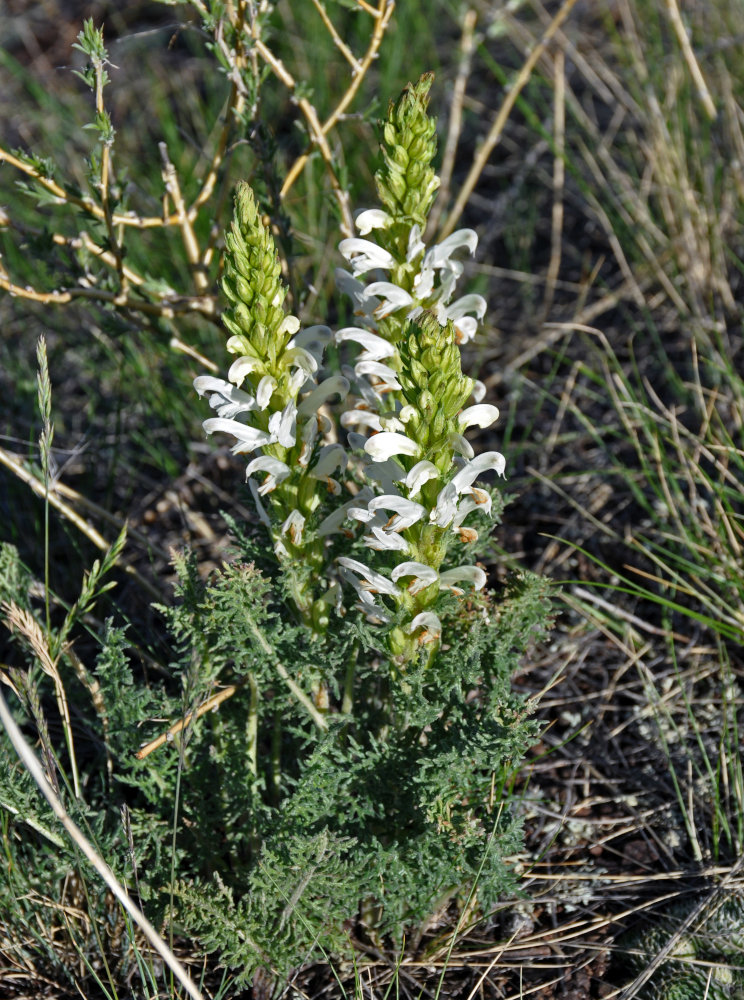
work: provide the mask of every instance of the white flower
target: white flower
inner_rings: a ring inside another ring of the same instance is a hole
[[[436,505],[430,514],[430,520],[442,528],[454,523],[455,528],[459,527],[465,516],[478,506],[484,507],[484,513],[491,513],[491,499],[489,494],[472,486],[473,482],[486,471],[495,470],[499,475],[503,475],[505,464],[504,456],[497,452],[485,452],[467,462],[463,466],[439,493]],[[475,506],[458,504],[458,497],[462,494],[473,495]]]
[[[465,497],[458,503],[456,515],[452,522],[452,526],[453,530],[458,530],[467,516],[475,510],[479,510],[486,515],[490,514],[492,506],[492,499],[489,493],[471,486],[471,495]]]
[[[260,499],[259,490],[257,484],[254,479],[249,479],[248,482],[259,517],[261,521],[266,527],[271,528],[271,522],[265,509]]]
[[[350,516],[350,511],[357,504],[365,504],[372,496],[372,490],[368,487],[363,487],[355,497],[338,507],[322,521],[318,527],[318,535],[324,537],[335,533],[340,530],[343,523]]]
[[[471,444],[469,442],[462,434],[452,433],[449,437],[449,441],[454,451],[464,456],[468,459],[472,459],[475,454]]]
[[[503,455],[497,452],[490,451],[482,453],[467,463],[453,478],[451,482],[455,487],[458,493],[462,493],[483,473],[490,470],[495,470],[499,476],[503,476],[505,468],[505,459]]]
[[[289,351],[298,348],[310,353],[315,362],[315,371],[320,366],[326,346],[332,337],[331,329],[324,325],[314,325],[300,330],[288,344]]]
[[[345,377],[336,375],[324,380],[303,399],[297,411],[300,417],[307,417],[316,412],[332,395],[337,394],[343,399],[349,390],[349,382]]]
[[[478,403],[462,410],[458,417],[458,422],[463,430],[471,426],[477,426],[482,428],[486,428],[492,425],[499,417],[499,411],[497,407],[491,404]]]
[[[358,408],[346,411],[341,415],[340,420],[341,425],[345,428],[356,426],[361,426],[374,431],[380,431],[383,429],[380,421],[380,417],[375,413],[365,409]]]
[[[442,627],[441,621],[435,613],[430,611],[425,611],[416,615],[404,630],[411,634],[419,628],[423,628],[424,632],[419,636],[419,642],[424,643],[436,641],[441,637]]]
[[[289,390],[292,395],[296,395],[301,391],[305,384],[318,369],[318,362],[313,354],[308,350],[302,347],[295,346],[286,351],[283,356],[284,361],[294,370],[290,378]]]
[[[361,579],[352,582],[361,597],[363,592],[369,595],[384,594],[396,597],[400,595],[399,589],[384,576],[369,568],[359,561],[349,557],[340,557],[337,562],[344,568]]]
[[[486,301],[484,297],[475,293],[471,293],[463,296],[447,307],[445,311],[446,318],[453,321],[457,320],[471,312],[474,313],[477,319],[482,319],[486,313],[487,305]]]
[[[342,293],[348,295],[353,301],[356,314],[373,320],[375,312],[379,305],[379,301],[374,295],[370,294],[364,284],[342,269],[335,269],[335,279],[337,287]]]
[[[399,309],[415,305],[415,301],[410,294],[393,283],[385,281],[377,281],[369,284],[365,289],[368,296],[382,297],[382,301],[378,301],[374,308],[374,317],[383,318]]]
[[[396,348],[381,336],[370,331],[355,327],[346,327],[337,331],[334,336],[336,343],[350,340],[359,344],[364,348],[358,359],[360,361],[378,361],[396,354]]]
[[[444,571],[439,575],[440,589],[449,589],[458,594],[463,593],[462,589],[455,585],[459,582],[471,583],[476,590],[480,590],[484,587],[487,580],[486,574],[480,567],[476,566],[465,565],[460,567]]]
[[[233,455],[252,451],[259,447],[273,443],[276,439],[272,433],[248,426],[236,420],[217,417],[205,420],[202,425],[205,432],[209,434],[220,431],[233,435],[237,440],[237,444],[232,447]]]
[[[281,527],[281,532],[283,535],[289,533],[293,545],[298,546],[302,543],[302,536],[305,525],[305,518],[300,511],[295,509],[287,517]]]
[[[250,461],[246,469],[246,478],[249,478],[254,472],[261,471],[269,473],[266,479],[262,485],[258,490],[259,495],[263,495],[274,490],[278,484],[290,475],[290,469],[286,464],[275,458],[270,456],[262,455]]]
[[[430,520],[440,527],[447,527],[452,521],[457,513],[457,502],[458,492],[457,488],[452,481],[440,491],[435,508],[430,513]]]
[[[263,367],[263,363],[257,358],[251,356],[243,355],[235,360],[230,367],[228,374],[228,379],[238,387],[242,384],[246,376]]]
[[[421,228],[418,224],[414,224],[411,228],[409,235],[406,258],[407,262],[411,263],[421,254],[425,252],[426,248],[422,238]]]
[[[353,237],[342,240],[339,246],[339,251],[351,265],[353,276],[357,277],[377,268],[390,269],[394,267],[396,262],[390,253],[371,241]]]
[[[480,403],[485,397],[487,389],[485,384],[482,381],[475,379],[472,394],[475,403]]]
[[[392,222],[392,218],[388,213],[381,209],[367,209],[357,214],[355,218],[355,226],[360,235],[364,236],[374,229],[381,229],[388,228]]]
[[[249,412],[257,408],[256,399],[251,395],[223,380],[212,376],[199,376],[194,381],[194,387],[200,396],[208,392],[212,393],[209,399],[210,407],[216,411],[218,416],[230,419],[242,412]]]
[[[388,416],[380,418],[381,429],[385,431],[400,432],[405,432],[405,424],[400,420],[398,416]]]
[[[402,454],[415,457],[419,454],[420,448],[418,444],[403,434],[395,432],[382,432],[372,436],[365,442],[364,447],[367,454],[376,462],[383,461],[393,456]]]
[[[374,524],[371,528],[371,534],[365,535],[363,540],[366,546],[377,551],[397,551],[407,553],[409,552],[410,546],[402,536],[394,531],[386,531],[384,528]]]
[[[259,410],[265,410],[269,404],[273,393],[277,386],[277,381],[272,375],[264,375],[261,379],[256,390],[256,401]]]
[[[325,445],[320,449],[316,463],[310,471],[310,473],[314,478],[321,479],[326,479],[338,468],[345,469],[348,461],[348,457],[343,446],[337,443],[334,443]]]
[[[451,257],[454,251],[463,246],[467,247],[472,257],[477,247],[478,237],[473,229],[462,229],[456,231],[440,243],[431,248],[426,255],[423,266],[437,268],[451,266]]]
[[[438,572],[431,567],[419,562],[413,561],[409,561],[398,564],[391,573],[391,578],[395,583],[402,577],[413,576],[414,580],[408,587],[409,592],[414,595],[431,584],[438,580]]]
[[[277,442],[284,447],[293,447],[296,440],[296,419],[298,411],[294,402],[290,400],[286,405],[283,410],[272,413],[269,419],[269,431],[272,442]]]
[[[425,507],[409,499],[395,495],[382,495],[373,498],[367,505],[368,511],[375,513],[381,509],[387,511],[393,511],[395,515],[385,527],[388,531],[398,532],[404,530],[420,520],[427,512]]]
[[[402,389],[396,373],[392,368],[377,361],[367,360],[363,360],[356,363],[354,371],[358,378],[364,375],[371,375],[378,379],[379,383],[375,385],[375,389],[378,393],[398,390]]]
[[[409,498],[412,498],[418,494],[425,483],[430,480],[439,476],[439,472],[436,466],[431,462],[427,460],[422,460],[414,465],[402,482],[409,491]]]

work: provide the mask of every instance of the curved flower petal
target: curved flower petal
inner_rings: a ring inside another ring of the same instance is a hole
[[[411,263],[426,249],[425,244],[422,239],[422,233],[420,225],[416,223],[410,228],[406,257],[407,262]]]
[[[494,451],[482,453],[467,463],[453,478],[450,485],[453,485],[458,493],[462,493],[483,473],[490,470],[495,470],[498,475],[503,475],[505,468],[505,459],[503,455]]]
[[[346,327],[337,331],[334,336],[334,341],[338,343],[349,340],[359,344],[365,349],[358,360],[373,361],[379,361],[386,357],[396,355],[396,347],[380,336],[370,331],[355,327]]]
[[[396,285],[385,281],[377,281],[369,284],[366,288],[367,294],[384,299],[374,307],[374,315],[379,318],[383,318],[398,309],[415,305],[414,301],[410,294]]]
[[[272,375],[264,375],[261,379],[256,390],[256,401],[259,410],[265,410],[269,404],[273,393],[277,386],[277,381]]]
[[[263,362],[259,359],[251,356],[243,355],[235,360],[232,364],[228,372],[228,379],[237,386],[241,385],[247,375],[264,368]]]
[[[449,436],[450,444],[455,451],[469,459],[473,458],[475,453],[471,445],[463,435],[454,433]]]
[[[361,505],[365,504],[372,496],[372,490],[368,487],[363,487],[352,499],[343,504],[338,507],[322,521],[318,527],[317,532],[319,536],[324,537],[335,533],[340,530],[344,521],[351,516],[350,510],[353,508],[364,510]]]
[[[365,507],[357,506],[356,505],[348,507],[347,514],[349,518],[365,523],[373,522],[376,518],[376,515]]]
[[[436,273],[433,268],[422,264],[421,268],[414,278],[413,283],[413,288],[417,298],[421,301],[428,299],[432,294],[436,278]]]
[[[420,641],[425,642],[436,641],[441,636],[442,628],[441,620],[433,611],[425,611],[416,615],[412,621],[406,626],[405,631],[411,634],[419,628],[425,629],[425,633],[420,637]]]
[[[316,412],[332,395],[337,394],[343,399],[349,391],[349,382],[343,376],[335,375],[321,382],[300,404],[297,412],[300,417],[305,418]]]
[[[389,252],[380,247],[372,241],[351,237],[341,241],[339,245],[339,251],[351,265],[353,275],[358,276],[376,268],[389,269],[395,267],[395,260]]]
[[[486,313],[487,305],[485,298],[478,294],[472,293],[465,295],[458,299],[445,309],[446,318],[455,321],[470,313],[474,313],[478,319],[482,319]]]
[[[367,508],[370,512],[376,512],[380,510],[393,511],[396,516],[393,523],[388,530],[397,532],[404,530],[420,520],[427,512],[426,508],[420,504],[401,496],[384,494],[376,497],[369,501]]]
[[[486,573],[478,566],[467,565],[444,571],[439,575],[440,585],[440,589],[452,589],[456,591],[461,591],[457,584],[461,582],[472,584],[475,589],[479,590],[483,588],[487,580]]]
[[[271,527],[271,522],[265,509],[260,499],[259,490],[258,486],[255,480],[249,478],[248,484],[252,494],[259,518],[264,525],[270,529]]]
[[[357,426],[366,427],[375,431],[382,431],[382,426],[379,416],[375,413],[364,409],[353,409],[344,412],[340,418],[341,425],[345,428]]]
[[[300,322],[298,318],[288,313],[283,319],[277,331],[279,335],[287,333],[291,335],[296,334],[300,328]]]
[[[481,402],[485,397],[487,391],[485,383],[477,379],[474,382],[472,393],[472,397],[476,404]]]
[[[380,593],[398,597],[400,590],[384,576],[369,568],[359,561],[350,557],[339,557],[338,563],[358,576],[365,584],[364,589],[371,593]]]
[[[250,477],[254,472],[261,471],[269,473],[264,483],[258,490],[259,495],[264,495],[276,488],[276,486],[290,475],[290,469],[286,464],[275,458],[270,456],[262,455],[250,461],[246,469],[246,478]]]
[[[356,364],[354,370],[356,375],[360,378],[364,375],[371,375],[381,380],[382,385],[375,387],[379,393],[383,388],[389,391],[400,390],[401,385],[397,378],[397,374],[392,368],[377,361],[367,360],[362,360]]]
[[[290,400],[282,411],[274,412],[269,419],[269,430],[274,440],[284,447],[293,447],[296,441],[296,426],[297,408],[293,401]]]
[[[272,443],[275,439],[271,433],[241,423],[235,420],[217,417],[205,420],[202,425],[207,434],[221,431],[232,435],[236,438],[238,443],[231,449],[234,454],[242,453],[254,450],[258,447]]]
[[[378,299],[370,293],[365,285],[343,269],[337,268],[335,272],[335,280],[337,288],[344,294],[348,295],[354,302],[356,315],[372,318],[380,304]]]
[[[304,529],[306,520],[299,510],[294,509],[287,517],[281,527],[281,532],[283,535],[289,533],[293,545],[298,546],[302,543],[302,536]]]
[[[486,514],[490,513],[490,504],[486,505],[480,505],[473,495],[464,498],[460,501],[457,507],[457,512],[452,523],[453,530],[459,530],[465,518],[471,513],[476,510],[480,510]]]
[[[434,523],[441,527],[445,527],[449,525],[457,513],[457,501],[458,491],[452,480],[440,491],[435,508],[430,513],[430,520]]]
[[[414,595],[431,584],[438,580],[438,572],[431,567],[425,564],[414,561],[409,561],[398,564],[391,573],[391,578],[395,583],[402,577],[412,576],[416,579],[408,587],[409,592]]]
[[[419,453],[420,445],[405,435],[397,432],[383,432],[371,436],[364,444],[365,452],[376,462],[384,461],[394,455],[403,454],[416,457]]]
[[[482,428],[486,428],[492,425],[499,417],[499,411],[497,407],[491,404],[479,403],[466,408],[459,413],[458,420],[460,427],[464,429],[471,426],[477,426]]]
[[[425,483],[434,478],[439,477],[439,472],[436,466],[431,462],[427,460],[422,460],[414,465],[402,482],[409,491],[409,498],[412,498],[418,494]]]
[[[348,461],[348,457],[345,450],[341,444],[335,443],[323,446],[320,450],[317,461],[310,471],[310,475],[319,479],[327,479],[337,468],[345,469]]]
[[[256,401],[254,397],[233,385],[213,376],[199,376],[194,381],[194,387],[200,396],[208,392],[212,393],[209,399],[210,407],[216,411],[219,417],[233,418],[242,412],[249,412],[256,409]]]
[[[396,416],[380,417],[381,429],[385,431],[394,431],[405,433],[405,424]]]
[[[453,321],[456,343],[461,346],[470,342],[475,336],[478,326],[477,320],[474,317],[466,316]]]
[[[314,357],[317,366],[321,363],[325,348],[331,339],[332,333],[328,325],[316,324],[299,330],[287,346],[289,350],[297,348],[307,351]]]
[[[478,239],[475,230],[463,228],[453,233],[440,243],[431,248],[426,255],[425,265],[432,267],[441,267],[448,263],[453,252],[463,246],[473,255],[477,247]]]
[[[355,226],[359,234],[363,236],[375,229],[384,229],[389,227],[392,222],[392,218],[388,213],[381,209],[374,208],[361,211],[355,217]]]
[[[379,526],[373,525],[371,529],[371,534],[364,535],[364,542],[366,546],[378,551],[398,551],[407,553],[409,550],[409,545],[402,536],[394,531],[386,531]]]
[[[318,361],[312,352],[304,347],[296,346],[286,350],[282,358],[289,366],[301,368],[308,374],[313,374],[317,371],[319,366]]]

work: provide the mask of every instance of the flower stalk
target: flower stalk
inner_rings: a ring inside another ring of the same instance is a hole
[[[251,455],[245,472],[260,517],[271,537],[276,558],[285,571],[291,597],[303,622],[320,635],[328,623],[328,610],[333,598],[323,569],[325,540],[316,530],[318,514],[328,497],[342,492],[334,473],[345,468],[347,457],[342,446],[325,441],[332,424],[320,409],[334,395],[345,397],[349,382],[340,375],[317,382],[323,347],[331,332],[325,326],[300,330],[299,320],[284,310],[287,287],[281,280],[281,266],[271,233],[261,219],[253,193],[246,183],[237,189],[233,225],[227,236],[223,288],[229,304],[222,318],[230,335],[226,349],[236,357],[225,380],[209,375],[198,376],[194,384],[199,395],[209,394],[209,403],[218,415],[203,422],[206,433],[223,432],[234,436],[233,453]]]
[[[421,655],[422,646],[430,663],[439,645],[443,625],[436,610],[442,590],[461,594],[464,587],[483,588],[487,576],[478,565],[447,566],[453,545],[477,541],[477,529],[464,521],[473,513],[491,514],[491,495],[474,483],[486,471],[504,474],[505,460],[497,451],[477,456],[463,434],[471,426],[488,427],[499,417],[497,407],[482,402],[486,387],[462,375],[459,345],[471,340],[487,305],[481,296],[470,294],[451,301],[464,264],[453,255],[462,248],[474,254],[478,240],[474,230],[462,229],[429,249],[422,239],[439,184],[432,164],[436,150],[436,122],[427,113],[431,75],[425,75],[391,104],[383,127],[382,164],[375,177],[382,208],[366,210],[355,218],[359,237],[341,241],[340,248],[352,271],[337,271],[338,287],[352,297],[359,325],[336,331],[336,343],[354,342],[362,348],[348,374],[359,398],[340,420],[349,431],[349,445],[362,451],[374,496],[349,508],[348,515],[364,525],[364,543],[369,549],[393,554],[398,564],[381,571],[349,557],[339,559],[342,575],[355,589],[369,620],[389,623],[388,646],[395,663],[401,668]],[[378,280],[378,272],[386,271],[390,280]]]

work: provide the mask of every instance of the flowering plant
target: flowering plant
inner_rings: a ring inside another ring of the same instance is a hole
[[[248,454],[246,475],[269,548],[241,535],[247,553],[275,582],[273,590],[251,571],[225,570],[216,606],[232,591],[258,594],[228,619],[232,664],[249,662],[250,714],[250,863],[240,899],[262,898],[277,921],[261,917],[260,928],[290,928],[297,939],[340,948],[344,923],[359,909],[370,931],[397,935],[429,918],[455,895],[474,890],[486,906],[511,884],[504,857],[519,844],[519,822],[508,806],[512,770],[535,731],[508,682],[523,649],[545,622],[546,606],[543,582],[528,576],[513,581],[497,602],[486,590],[487,572],[473,559],[482,529],[500,513],[502,498],[477,481],[488,472],[504,475],[506,459],[494,449],[477,454],[465,435],[470,427],[488,428],[498,417],[497,407],[484,401],[484,387],[462,373],[460,346],[472,339],[486,302],[475,294],[452,299],[464,267],[458,251],[475,252],[478,237],[469,229],[427,248],[423,234],[439,182],[434,171],[436,122],[426,114],[431,77],[425,76],[391,105],[383,127],[382,164],[375,177],[382,206],[357,215],[358,234],[339,244],[351,270],[337,271],[337,288],[351,298],[356,323],[331,332],[325,325],[305,328],[283,308],[287,292],[271,235],[247,184],[238,189],[233,227],[226,239],[224,279],[228,349],[235,356],[226,380],[201,374],[194,383],[218,414],[204,421],[205,431],[230,434],[235,454]],[[286,907],[299,890],[281,887],[299,858],[335,887],[334,904],[308,882],[300,893],[307,905]],[[241,902],[221,923],[210,909],[208,936],[226,950]],[[244,623],[258,623],[275,637],[260,647],[271,654],[265,662]],[[181,895],[196,921],[207,896],[191,885]],[[342,357],[340,370],[323,372],[324,348],[333,341]],[[252,923],[259,954],[273,955],[271,941]],[[271,757],[270,780],[262,784],[261,749]]]

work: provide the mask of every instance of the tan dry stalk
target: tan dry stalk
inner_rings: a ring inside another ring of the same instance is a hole
[[[12,632],[16,632],[22,636],[42,669],[53,681],[58,708],[62,721],[70,759],[74,793],[76,797],[80,797],[79,777],[68,701],[62,680],[57,665],[57,659],[51,656],[47,639],[41,627],[31,613],[20,607],[13,600],[0,604],[4,616],[6,627]]]
[[[505,126],[520,94],[526,85],[537,63],[551,40],[568,16],[578,0],[564,0],[541,39],[537,42],[510,88],[503,103],[477,153],[472,166],[459,192],[456,200],[438,237],[441,241],[453,232],[493,150],[500,140]]]

